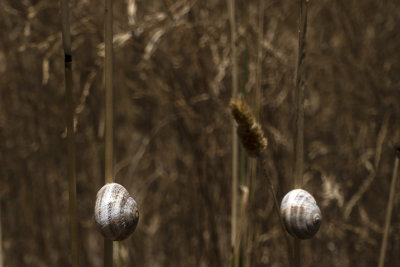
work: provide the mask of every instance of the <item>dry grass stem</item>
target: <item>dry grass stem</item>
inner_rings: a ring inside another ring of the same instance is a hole
[[[384,229],[384,233],[381,245],[379,260],[379,264],[378,265],[379,267],[383,267],[384,265],[387,246],[388,236],[389,236],[390,224],[393,206],[398,176],[398,171],[400,155],[400,148],[396,149],[396,153],[393,170],[393,174],[390,189],[390,193],[388,202],[387,207],[385,223]]]
[[[263,53],[264,27],[264,23],[265,1],[259,1],[258,22],[257,28],[258,32],[257,34],[258,44],[257,52],[256,71],[255,93],[253,98],[254,108],[254,113],[256,120],[260,121],[260,114],[262,98],[262,73]],[[247,246],[245,254],[244,265],[246,267],[252,266],[253,262],[253,247],[255,221],[254,210],[255,205],[254,201],[256,198],[255,193],[256,189],[255,185],[257,174],[257,160],[249,158],[248,164],[249,168],[249,180],[248,185],[249,191],[249,217],[247,237]]]
[[[240,188],[241,196],[239,214],[238,230],[236,240],[237,247],[235,247],[235,255],[240,255],[240,248],[242,237],[243,237],[246,223],[247,212],[246,211],[248,207],[249,190],[247,186],[241,185]],[[235,260],[235,264],[236,266],[236,262]]]
[[[0,204],[0,267],[1,267],[5,266],[3,264],[4,260],[3,262],[3,250],[2,233],[2,225],[1,221],[2,223],[1,217],[2,219],[2,215],[1,202]]]
[[[295,93],[296,105],[296,125],[295,154],[294,187],[300,189],[303,185],[303,178],[304,144],[304,111],[305,77],[305,68],[306,46],[307,20],[307,16],[308,0],[299,0],[300,6],[299,36],[298,39],[298,58],[296,68],[296,89]],[[294,242],[294,262],[295,266],[301,266],[300,248],[299,240],[295,239]]]
[[[305,80],[305,71],[306,43],[307,21],[307,12],[308,0],[300,0],[300,14],[298,48],[298,56],[296,68],[296,85],[295,89],[296,109],[296,129],[295,152],[295,163],[294,186],[296,188],[301,188],[303,183],[302,179],[303,173],[304,142],[304,102]]]
[[[262,154],[261,154],[259,158],[260,164],[262,166],[262,170],[265,177],[267,181],[270,192],[273,198],[274,204],[274,209],[279,219],[282,236],[285,240],[287,248],[288,257],[287,258],[290,265],[290,266],[294,266],[295,263],[292,260],[292,250],[283,221],[280,211],[280,206],[277,198],[275,189],[273,185],[272,180],[268,171],[266,167],[267,165],[265,158]]]
[[[237,250],[238,244],[236,243],[237,237],[238,195],[238,173],[239,167],[238,162],[239,158],[238,147],[238,137],[236,132],[234,123],[232,121],[232,201],[231,205],[232,209],[231,220],[231,244],[234,252]],[[227,0],[228,9],[229,15],[231,38],[230,46],[231,46],[232,77],[232,97],[235,98],[238,93],[238,70],[237,60],[236,35],[235,5],[234,0]],[[237,266],[239,260],[239,256],[234,253],[233,259],[235,266]]]
[[[67,144],[68,166],[69,196],[70,231],[71,235],[72,266],[77,267],[79,263],[78,254],[78,248],[79,244],[78,239],[78,226],[77,211],[76,188],[76,173],[75,150],[75,143],[73,119],[74,111],[73,96],[72,92],[73,88],[72,65],[71,43],[70,28],[70,19],[68,1],[66,0],[62,0],[61,3],[62,27],[62,35],[64,51],[65,82],[66,93],[65,96],[66,116],[67,132]]]
[[[236,121],[238,125],[237,130],[238,135],[244,147],[250,156],[255,157],[259,157],[262,151],[266,148],[268,143],[265,137],[262,129],[260,125],[256,120],[250,109],[243,99],[239,98],[240,99],[232,99],[230,103],[231,112]]]
[[[282,221],[280,211],[278,199],[277,199],[275,190],[267,170],[266,165],[265,159],[262,153],[267,147],[267,140],[264,136],[263,130],[260,125],[255,119],[253,114],[248,106],[242,98],[232,99],[230,103],[231,112],[237,123],[237,129],[238,135],[243,145],[250,156],[259,158],[262,167],[264,175],[266,178],[274,203],[274,208],[280,221],[282,233],[288,247],[289,261],[291,264],[291,249],[289,241],[287,237],[285,228]]]
[[[104,16],[105,20],[104,28],[105,44],[105,57],[104,66],[105,88],[105,111],[106,115],[105,122],[105,183],[113,183],[113,0],[105,0]],[[113,267],[113,241],[104,238],[104,267]]]
[[[106,103],[105,104],[106,115],[105,120],[105,183],[113,183],[113,115],[113,41],[113,0],[106,0],[104,13],[105,17],[105,59],[104,64],[105,98]]]

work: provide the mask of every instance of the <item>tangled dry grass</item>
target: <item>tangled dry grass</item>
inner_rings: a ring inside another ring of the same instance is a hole
[[[226,2],[213,0],[154,1],[127,0],[115,2],[114,41],[115,63],[115,181],[124,185],[137,200],[141,213],[140,223],[133,237],[116,245],[114,266],[228,266],[230,256],[231,142],[231,121],[228,107],[231,94],[230,35]],[[400,31],[400,4],[396,1],[324,1],[310,1],[305,68],[306,73],[304,186],[319,202],[325,219],[315,239],[303,243],[303,266],[377,266],[395,151],[400,142]],[[68,183],[66,176],[66,139],[64,105],[64,70],[58,1],[43,0],[3,1],[0,7],[0,188],[2,244],[4,266],[69,266]],[[262,103],[260,123],[268,140],[266,159],[279,199],[292,188],[294,127],[294,78],[297,50],[298,5],[296,1],[266,1],[264,10],[259,10],[259,1],[236,1],[240,91],[250,100],[255,98],[259,18],[263,14]],[[103,10],[99,2],[71,1],[72,40],[77,158],[77,189],[81,266],[102,266],[102,239],[93,224],[93,210],[96,193],[103,183],[104,167]],[[285,266],[287,254],[266,182],[260,175],[252,184],[246,215],[250,238],[242,241],[244,258],[253,266]],[[400,266],[400,204],[396,194],[386,259],[386,266]],[[241,177],[248,176],[247,163],[241,167]]]

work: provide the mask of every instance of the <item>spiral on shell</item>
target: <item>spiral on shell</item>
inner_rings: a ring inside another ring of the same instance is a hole
[[[128,191],[121,185],[117,183],[110,183],[105,185],[98,191],[95,206],[95,223],[98,229],[102,234],[105,237],[114,241],[124,240],[135,230],[139,219],[139,210],[136,201],[130,196]]]
[[[322,220],[322,215],[320,210],[316,203],[314,197],[306,191],[301,189],[295,189],[286,194],[282,201],[280,209],[282,218],[284,222],[285,227],[289,234],[300,239],[308,239],[312,237],[316,234],[320,227]]]

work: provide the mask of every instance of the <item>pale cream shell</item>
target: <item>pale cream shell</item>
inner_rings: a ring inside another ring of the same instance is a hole
[[[116,241],[126,239],[136,228],[139,218],[139,210],[136,201],[130,196],[128,191],[121,185],[116,183],[111,183],[104,185],[98,192],[95,207],[95,223],[99,231],[107,238]]]
[[[318,231],[320,227],[322,220],[322,215],[320,210],[313,196],[306,191],[301,189],[295,189],[286,194],[282,201],[280,211],[281,209],[281,215],[284,222],[286,228],[289,234],[300,239],[307,239],[313,237]]]

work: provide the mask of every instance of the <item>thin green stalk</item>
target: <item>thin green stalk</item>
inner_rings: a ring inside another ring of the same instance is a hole
[[[235,247],[235,255],[238,255],[239,260],[235,262],[235,266],[242,266],[241,262],[240,251],[241,238],[243,235],[243,231],[245,230],[246,218],[246,213],[248,202],[248,197],[249,191],[247,186],[241,184],[240,189],[241,193],[240,210],[239,208],[240,219],[238,220],[238,224],[237,247]]]
[[[298,41],[298,57],[296,69],[296,117],[296,129],[295,152],[295,163],[294,186],[296,188],[301,188],[303,185],[303,167],[304,145],[304,103],[305,77],[305,70],[304,66],[306,54],[305,50],[306,46],[307,17],[308,0],[299,0],[300,8],[299,36]],[[301,261],[300,240],[296,239],[294,241],[294,263],[296,267],[301,267]]]
[[[265,1],[259,1],[258,33],[257,61],[256,66],[256,82],[254,100],[254,113],[256,120],[260,121],[260,113],[261,107],[262,91],[261,87],[262,83],[262,69],[263,49],[262,45],[264,37],[264,17]],[[249,218],[248,227],[247,242],[247,246],[244,263],[244,267],[250,267],[252,264],[252,251],[253,247],[252,243],[254,230],[253,212],[254,206],[253,202],[255,198],[255,181],[257,173],[257,161],[252,158],[249,158],[249,171],[250,175],[248,184],[249,192]]]
[[[281,227],[283,237],[286,241],[288,249],[288,260],[292,265],[291,261],[292,257],[291,249],[289,241],[287,238],[285,228],[281,217],[280,210],[274,187],[271,179],[266,167],[266,163],[264,155],[262,153],[267,148],[268,140],[264,137],[264,133],[260,124],[256,120],[250,109],[241,97],[237,99],[232,99],[230,103],[231,112],[236,121],[238,125],[237,130],[239,136],[242,144],[246,150],[249,156],[256,158],[260,161],[264,175],[267,181],[273,197],[275,210],[277,213]]]
[[[232,204],[231,227],[231,243],[233,251],[233,257],[234,266],[237,266],[238,262],[238,256],[234,251],[236,251],[237,243],[237,233],[238,193],[238,137],[236,131],[236,127],[234,122],[232,119]],[[236,98],[238,93],[238,83],[237,60],[237,51],[235,43],[236,41],[236,32],[235,9],[234,0],[227,0],[229,16],[231,35],[231,49],[232,71],[232,98]]]
[[[387,246],[388,237],[389,233],[391,217],[394,199],[395,194],[395,190],[397,182],[398,172],[400,154],[400,150],[399,148],[396,152],[396,157],[394,163],[393,174],[391,183],[389,199],[387,209],[385,222],[384,231],[380,252],[379,262],[378,266],[383,267],[384,265]]]
[[[64,58],[65,73],[66,103],[65,101],[66,109],[67,139],[68,170],[69,190],[69,206],[70,222],[71,242],[72,266],[77,267],[78,265],[78,234],[77,211],[76,188],[76,174],[75,151],[75,147],[73,123],[73,112],[74,112],[72,92],[73,85],[72,70],[72,57],[71,48],[70,25],[70,21],[68,1],[66,0],[61,0],[62,30],[62,35],[65,58]]]
[[[236,244],[236,253],[239,259],[235,265],[236,266],[243,266],[243,264],[246,260],[246,255],[245,251],[247,247],[247,237],[248,231],[244,227],[248,227],[248,217],[246,213],[242,213],[242,199],[238,202],[240,202],[237,237],[238,240]],[[239,184],[240,192],[243,193],[242,189],[245,188],[247,189],[247,193],[246,210],[248,210],[247,206],[248,204],[248,196],[249,184],[247,172],[248,166],[246,159],[246,150],[244,146],[240,145],[239,148]],[[245,44],[245,48],[243,52],[241,69],[239,66],[242,71],[242,83],[237,87],[241,87],[240,92],[244,99],[248,98],[247,85],[249,78],[249,48],[248,39],[246,33]],[[244,12],[246,18],[244,19],[245,23],[245,32],[248,33],[249,32],[248,19],[248,12]]]
[[[105,66],[104,70],[105,80],[105,92],[106,94],[105,99],[106,103],[105,134],[105,183],[113,183],[113,42],[113,0],[106,0],[105,13],[106,22],[105,23]]]
[[[105,107],[106,111],[105,122],[105,183],[113,183],[113,0],[105,0],[105,7],[104,11],[105,19],[105,61],[104,65],[105,87]],[[104,241],[104,267],[113,267],[113,242],[105,238]]]
[[[266,163],[265,156],[261,154],[259,157],[260,165],[262,166],[262,170],[265,177],[267,181],[270,192],[273,197],[274,205],[275,210],[279,219],[281,232],[282,232],[282,236],[284,237],[287,247],[288,256],[288,260],[291,267],[292,266],[296,263],[291,262],[292,256],[291,258],[292,252],[291,246],[287,236],[285,227],[283,223],[283,220],[281,216],[279,203],[275,191],[272,181],[267,169],[266,168]]]
[[[252,158],[248,158],[249,172],[248,187],[249,191],[248,208],[248,226],[246,245],[247,245],[245,253],[244,262],[244,267],[250,267],[252,263],[252,259],[254,228],[254,210],[255,188],[255,181],[257,173],[257,163],[256,159]]]
[[[2,223],[1,216],[2,218],[1,207],[1,201],[0,203],[0,267],[1,267],[5,266],[3,264],[3,254],[2,243],[3,245],[2,238],[2,225],[1,221]]]
[[[295,167],[294,184],[295,188],[301,188],[303,184],[303,167],[304,145],[304,102],[305,80],[304,76],[305,72],[304,66],[306,54],[305,50],[306,46],[307,15],[307,10],[308,0],[300,0],[300,9],[301,7],[300,16],[299,34],[298,49],[298,57],[296,69],[296,131],[295,154]]]

